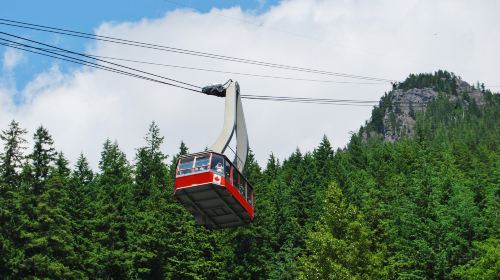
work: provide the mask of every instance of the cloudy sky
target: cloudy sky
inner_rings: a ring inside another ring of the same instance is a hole
[[[67,6],[66,1],[23,1],[3,5],[0,17],[138,41],[282,64],[402,81],[410,73],[429,72],[441,69],[452,71],[468,82],[482,81],[493,90],[500,90],[500,57],[499,53],[500,33],[500,1],[336,1],[291,0],[284,1],[149,1],[145,4],[132,1],[108,1],[100,9],[101,1],[87,1],[79,6]],[[103,142],[108,138],[117,141],[130,160],[134,159],[135,149],[144,143],[143,137],[150,122],[156,121],[166,139],[164,150],[167,154],[175,154],[182,139],[193,152],[202,150],[215,140],[222,125],[224,100],[116,74],[69,64],[8,48],[0,47],[0,127],[4,129],[13,118],[32,133],[40,125],[46,126],[54,137],[56,148],[63,151],[72,162],[83,152],[96,167]],[[127,65],[198,85],[222,83],[231,78],[238,81],[244,94],[350,99],[377,100],[392,87],[388,84],[369,84],[365,81],[261,67],[80,39],[19,29],[0,25],[0,31],[38,40],[61,47],[92,54],[190,67],[321,80],[329,82],[309,82],[271,79],[120,62]],[[351,136],[370,116],[371,107],[319,105],[243,100],[251,147],[263,165],[271,152],[283,159],[297,148],[310,152],[326,134],[335,147],[343,147]]]

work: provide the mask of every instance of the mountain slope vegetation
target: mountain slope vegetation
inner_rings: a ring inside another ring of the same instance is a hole
[[[92,170],[83,154],[72,168],[61,152],[55,152],[49,131],[42,127],[38,128],[29,147],[25,130],[14,120],[0,134],[4,146],[0,156],[0,275],[5,279],[36,278],[59,279],[375,279],[498,279],[500,275],[500,223],[499,219],[500,167],[499,143],[500,97],[479,86],[470,86],[451,73],[439,70],[435,73],[411,75],[382,98],[379,106],[374,108],[371,119],[354,134],[346,147],[335,151],[326,136],[312,152],[295,151],[281,163],[271,154],[265,167],[260,167],[251,152],[244,172],[254,186],[256,209],[254,224],[240,228],[211,231],[194,225],[194,218],[172,198],[176,158],[190,151],[182,142],[178,153],[170,158],[161,152],[164,139],[154,121],[148,129],[143,147],[139,147],[131,164],[117,143],[107,140],[103,145],[98,171]],[[401,100],[420,100],[418,106],[401,108]]]

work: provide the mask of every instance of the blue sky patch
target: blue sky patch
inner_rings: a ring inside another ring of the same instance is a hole
[[[225,0],[213,1],[175,0],[177,1],[159,0],[138,1],[134,0],[116,0],[98,1],[94,0],[80,1],[48,0],[44,1],[30,0],[18,0],[4,2],[0,11],[0,18],[69,29],[82,32],[91,33],[103,22],[112,22],[135,21],[145,18],[153,19],[162,17],[169,11],[181,8],[189,8],[201,12],[207,12],[212,8],[227,8],[239,6],[244,10],[259,13],[267,10],[270,6],[275,5],[278,1],[255,0],[243,1]],[[61,72],[66,73],[79,66],[68,62],[55,61],[53,58],[45,57],[35,54],[24,53],[24,60],[13,69],[0,68],[0,81],[5,87],[5,83],[17,92],[23,89],[36,75],[49,69],[54,63],[58,64]],[[82,53],[88,44],[88,40],[24,29],[0,24],[0,31],[43,42]],[[0,45],[0,56],[3,66],[6,47]],[[10,38],[0,33],[0,38]]]

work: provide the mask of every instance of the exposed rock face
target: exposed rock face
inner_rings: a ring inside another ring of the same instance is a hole
[[[387,108],[383,119],[384,127],[384,140],[392,142],[397,140],[403,136],[413,137],[414,131],[416,112],[425,110],[425,106],[432,100],[438,96],[437,92],[430,88],[426,88],[422,89],[416,89],[404,90],[398,89],[391,92],[391,108]]]
[[[438,97],[438,92],[431,88],[423,88],[421,89],[416,88],[408,90],[396,89],[390,92],[389,95],[391,105],[385,111],[383,118],[383,124],[384,128],[383,135],[385,141],[393,142],[403,137],[413,137],[415,133],[415,122],[417,112],[425,111],[428,103]],[[447,94],[450,101],[455,102],[459,102],[467,104],[473,100],[476,104],[480,106],[484,104],[484,94],[481,90],[476,89],[464,81],[457,79],[457,95]]]

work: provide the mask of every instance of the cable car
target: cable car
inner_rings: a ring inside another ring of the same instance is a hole
[[[254,214],[254,198],[253,189],[246,179],[226,156],[213,152],[204,152],[202,153],[192,154],[181,157],[178,161],[174,189],[175,196],[185,207],[189,211],[194,215],[198,224],[201,224],[208,228],[222,228],[233,227],[248,224],[253,220]]]
[[[245,163],[248,153],[248,139],[238,83],[230,80],[227,87],[223,85],[208,86],[202,89],[203,93],[220,97],[225,97],[225,108],[223,128],[217,139],[208,151],[199,153],[186,155],[179,158],[176,169],[174,188],[174,197],[189,211],[194,215],[197,224],[213,229],[239,226],[251,223],[254,216],[254,196],[253,189],[243,174]],[[234,135],[236,135],[236,149],[234,161],[230,161],[224,153]]]

